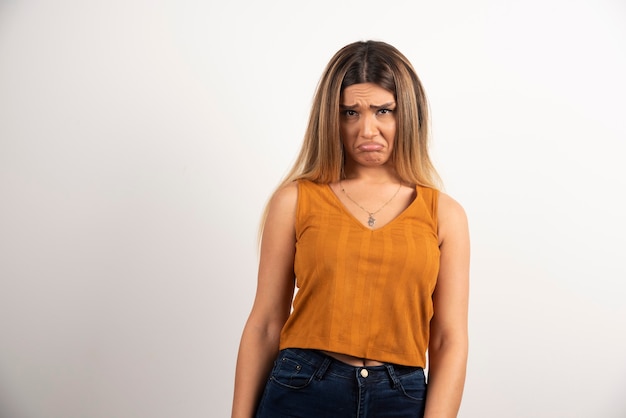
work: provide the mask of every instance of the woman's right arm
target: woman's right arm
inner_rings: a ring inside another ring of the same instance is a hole
[[[278,351],[280,332],[290,313],[294,289],[295,222],[297,199],[297,183],[291,183],[277,191],[271,199],[262,237],[256,295],[252,309],[243,331],[238,354],[235,377],[235,385],[231,418],[252,418],[263,389]]]

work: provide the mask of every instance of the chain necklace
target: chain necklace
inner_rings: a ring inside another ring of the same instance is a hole
[[[346,195],[346,197],[369,215],[367,223],[369,227],[374,227],[376,220],[374,217],[375,214],[379,212],[391,202],[396,196],[399,192],[402,184],[400,183],[398,188],[392,197],[387,201],[378,209],[375,211],[371,212],[366,209],[353,199],[346,191],[343,186],[342,180],[340,182],[341,191]]]

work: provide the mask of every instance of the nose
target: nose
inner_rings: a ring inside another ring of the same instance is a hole
[[[365,138],[373,138],[377,133],[377,123],[375,115],[367,113],[361,118],[361,136]]]

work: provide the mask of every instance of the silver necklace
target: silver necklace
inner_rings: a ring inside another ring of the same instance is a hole
[[[375,211],[371,212],[366,209],[353,199],[346,191],[343,186],[342,180],[340,182],[341,191],[345,194],[347,198],[355,204],[369,215],[367,223],[369,227],[374,227],[376,220],[373,216],[380,211],[392,201],[396,196],[399,192],[401,187],[401,182],[398,188],[392,197],[387,201],[378,209]]]

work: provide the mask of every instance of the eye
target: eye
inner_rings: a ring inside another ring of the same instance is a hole
[[[345,110],[342,112],[344,116],[349,117],[353,117],[358,116],[358,113],[356,111],[347,109],[349,110]]]
[[[379,110],[379,113],[384,115],[387,114],[391,114],[393,111],[393,109],[385,108],[383,108]]]

